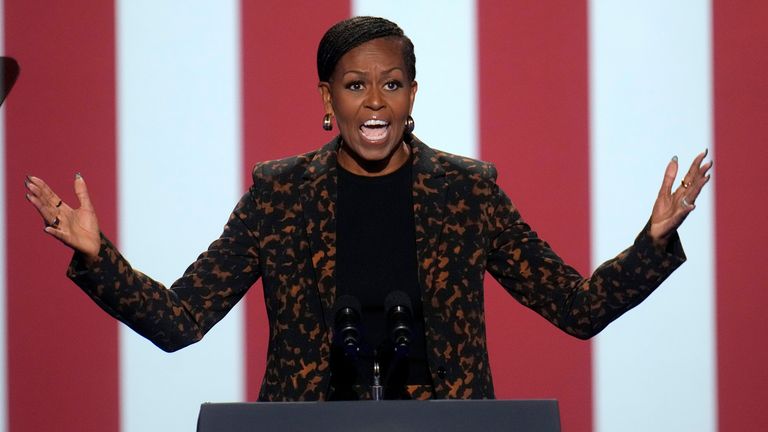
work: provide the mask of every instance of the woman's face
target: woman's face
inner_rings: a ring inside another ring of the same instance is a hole
[[[407,160],[409,151],[402,141],[406,121],[411,112],[417,88],[416,82],[408,80],[401,50],[401,41],[394,38],[378,38],[365,43],[347,52],[337,64],[329,82],[320,82],[319,87],[326,112],[334,116],[344,143],[339,152],[338,161],[346,170],[363,175],[382,175],[395,170]]]

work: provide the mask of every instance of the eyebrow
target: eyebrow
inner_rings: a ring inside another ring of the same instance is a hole
[[[345,76],[349,74],[366,75],[367,73],[362,71],[356,70],[351,70],[344,73],[343,76]],[[399,70],[403,72],[401,68],[399,66],[395,66],[395,67],[389,69],[382,72],[382,74],[388,74],[397,70]]]

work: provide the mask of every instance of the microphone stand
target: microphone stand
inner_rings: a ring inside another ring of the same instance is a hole
[[[373,383],[371,387],[372,400],[379,401],[383,399],[383,387],[380,380],[380,368],[378,360],[374,360],[373,372]]]

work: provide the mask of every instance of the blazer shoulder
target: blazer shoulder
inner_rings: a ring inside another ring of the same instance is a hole
[[[252,178],[254,184],[290,181],[302,177],[317,151],[317,150],[306,153],[292,156],[280,159],[259,162],[255,164],[252,170]]]
[[[495,182],[497,177],[497,171],[493,163],[483,161],[459,155],[454,154],[439,150],[433,150],[437,161],[445,171],[447,176],[456,177],[467,177],[482,181],[488,181]]]

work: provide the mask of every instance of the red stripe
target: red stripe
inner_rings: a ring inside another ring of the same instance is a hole
[[[768,397],[768,345],[765,340],[768,329],[765,318],[765,305],[768,301],[766,254],[764,247],[768,239],[767,206],[764,199],[768,176],[764,166],[768,156],[768,55],[768,4],[763,0],[732,1],[716,0],[713,4],[714,32],[715,163],[717,283],[717,331],[719,426],[721,431],[768,430],[768,411],[763,407]]]
[[[541,2],[499,1],[478,2],[478,18],[481,157],[496,164],[500,174],[500,184],[520,209],[524,217],[555,249],[565,260],[583,272],[590,271],[590,235],[589,188],[587,2],[567,0]],[[486,301],[490,351],[498,398],[557,398],[560,403],[563,431],[591,431],[591,344],[567,336],[538,316],[520,306],[495,283],[491,281],[486,292]]]
[[[243,93],[245,185],[251,185],[250,171],[254,163],[306,152],[315,149],[331,139],[333,135],[322,130],[321,125],[323,112],[318,91],[315,61],[317,45],[325,31],[334,23],[349,16],[351,7],[346,0],[320,2],[307,0],[292,2],[271,0],[264,2],[242,1]],[[249,293],[246,309],[247,398],[253,401],[257,398],[264,371],[266,344],[268,332],[263,303],[263,293],[259,283]],[[278,11],[280,13],[265,13],[265,11]]]
[[[6,53],[18,59],[22,69],[19,81],[7,101],[6,152],[8,311],[8,364],[9,428],[14,431],[75,430],[116,431],[119,426],[117,324],[63,276],[71,252],[42,232],[42,221],[25,199],[22,182],[26,173],[44,177],[67,202],[76,207],[72,186],[74,172],[81,171],[95,197],[102,229],[116,241],[114,8],[112,2],[79,0],[64,2],[37,0],[6,0],[4,5]]]

